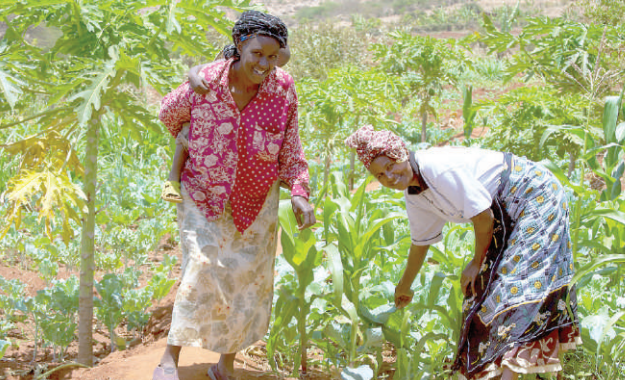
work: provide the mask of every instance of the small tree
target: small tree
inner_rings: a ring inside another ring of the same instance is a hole
[[[7,153],[23,155],[22,166],[10,182],[7,198],[10,202],[4,233],[14,224],[19,227],[22,216],[22,206],[38,199],[39,220],[44,220],[49,237],[60,234],[66,242],[74,237],[70,219],[82,225],[79,328],[79,363],[92,365],[92,335],[95,219],[95,201],[97,194],[98,144],[103,115],[107,115],[131,131],[130,136],[140,141],[142,128],[162,129],[156,118],[156,111],[149,108],[144,99],[144,92],[151,87],[164,95],[180,82],[179,71],[171,58],[172,54],[213,57],[216,49],[206,38],[206,31],[213,28],[227,35],[231,24],[217,7],[227,7],[241,11],[248,7],[248,1],[218,0],[209,2],[198,0],[155,0],[149,1],[123,0],[13,0],[1,2],[0,17],[9,27],[0,45],[0,109],[4,112],[15,110],[1,129],[19,125],[33,131],[33,135],[23,140],[2,145]],[[24,38],[28,30],[42,24],[60,33],[54,45],[45,49]],[[77,156],[78,142],[82,143],[85,153],[81,163]],[[76,177],[82,181],[82,191],[75,183]]]
[[[436,39],[428,36],[413,36],[404,32],[394,32],[389,35],[393,40],[392,45],[380,44],[375,44],[372,48],[375,54],[375,58],[380,64],[380,68],[401,78],[405,88],[405,94],[402,100],[404,104],[414,98],[419,102],[417,113],[421,120],[421,141],[426,142],[426,131],[428,115],[437,116],[436,111],[432,105],[432,101],[440,95],[445,84],[456,84],[460,66],[464,65],[466,61],[463,54],[457,49],[454,42]]]

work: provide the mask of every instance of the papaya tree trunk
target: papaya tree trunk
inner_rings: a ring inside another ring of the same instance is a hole
[[[93,288],[95,265],[94,257],[95,243],[95,209],[97,177],[98,139],[99,118],[94,118],[89,121],[86,136],[87,142],[85,151],[84,168],[85,172],[84,187],[87,209],[83,216],[83,224],[81,240],[80,263],[81,261],[80,278],[79,311],[79,343],[78,362],[91,367],[93,363],[92,344],[93,297]]]

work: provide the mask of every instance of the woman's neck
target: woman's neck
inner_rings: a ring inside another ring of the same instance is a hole
[[[233,62],[231,68],[229,72],[229,88],[232,93],[241,94],[247,93],[248,94],[258,92],[259,84],[254,83],[249,80],[243,71],[243,67],[240,61],[238,60]]]
[[[413,172],[413,176],[410,182],[409,181],[409,186],[413,186],[420,187],[420,184],[419,179],[417,174]]]

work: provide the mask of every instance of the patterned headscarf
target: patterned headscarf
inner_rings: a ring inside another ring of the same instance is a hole
[[[236,47],[237,44],[256,35],[263,35],[275,38],[279,42],[281,49],[287,45],[288,33],[288,29],[282,20],[275,16],[253,10],[244,12],[236,22],[233,28],[232,33],[233,44],[226,46],[220,54],[226,59],[233,57],[240,57],[239,53]]]
[[[365,125],[359,129],[346,139],[345,143],[348,147],[355,148],[359,159],[364,165],[368,169],[374,159],[382,154],[398,162],[405,162],[408,158],[408,152],[402,139],[390,131],[375,131],[371,125]]]

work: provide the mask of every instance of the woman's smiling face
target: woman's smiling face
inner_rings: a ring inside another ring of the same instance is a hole
[[[408,161],[398,162],[384,155],[380,155],[373,160],[369,166],[369,170],[382,185],[389,188],[402,191],[408,187],[413,179],[414,175],[413,171]]]
[[[275,38],[262,35],[257,35],[242,43],[239,43],[240,61],[243,71],[249,80],[255,84],[259,84],[268,76],[278,63],[278,55],[280,48],[280,44]]]

